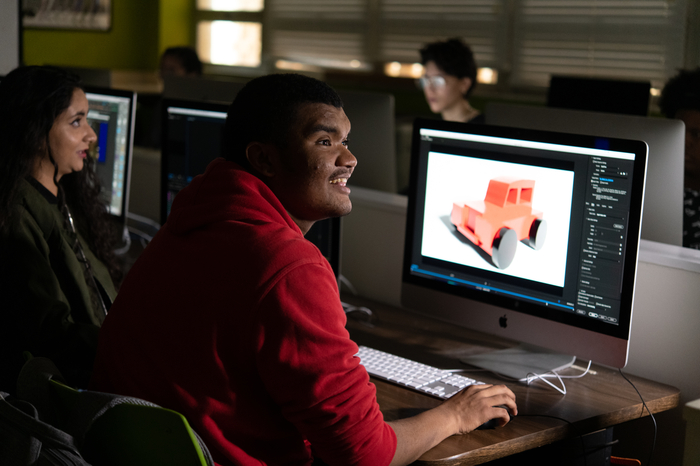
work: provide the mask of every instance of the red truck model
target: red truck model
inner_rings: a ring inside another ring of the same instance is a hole
[[[532,203],[535,181],[503,177],[490,180],[485,199],[453,204],[451,220],[459,232],[492,257],[493,264],[500,269],[506,269],[513,260],[518,242],[521,241],[537,251],[542,247],[546,234],[546,221],[542,219],[544,213],[532,209]]]

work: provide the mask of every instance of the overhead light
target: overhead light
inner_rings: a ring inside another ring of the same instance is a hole
[[[498,71],[491,68],[483,67],[485,68],[479,68],[477,74],[477,82],[484,84],[497,84],[498,80]]]

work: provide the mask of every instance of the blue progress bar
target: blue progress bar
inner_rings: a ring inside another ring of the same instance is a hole
[[[522,298],[532,301],[538,302],[549,306],[553,306],[572,311],[575,309],[571,306],[567,306],[557,303],[510,291],[498,288],[494,288],[473,282],[452,277],[422,269],[416,265],[412,265],[411,270],[415,272],[434,277],[450,282],[455,282],[471,286],[477,288],[487,289],[496,292],[515,297]]]

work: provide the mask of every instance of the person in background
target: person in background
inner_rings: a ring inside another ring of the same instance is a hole
[[[160,63],[160,77],[164,78],[167,76],[183,76],[198,77],[202,75],[202,64],[196,52],[193,48],[186,46],[180,46],[176,47],[170,47],[163,52]]]
[[[83,388],[87,387],[97,346],[98,330],[116,293],[115,284],[120,278],[119,266],[112,249],[116,243],[102,198],[94,161],[88,154],[97,137],[87,119],[88,101],[77,76],[58,68],[33,66],[18,68],[9,73],[0,83],[0,389],[14,394],[16,378],[25,359],[23,352],[52,359],[70,384]]]
[[[686,133],[685,137],[684,192],[683,246],[700,250],[700,67],[693,70],[682,70],[667,82],[662,92],[659,104],[662,112],[668,118],[680,119],[685,123]]]
[[[163,97],[161,94],[140,94],[137,104],[134,138],[134,145],[141,147],[160,148],[161,142],[161,125]],[[161,81],[173,77],[198,78],[202,76],[203,68],[197,53],[193,48],[186,46],[177,46],[166,49],[161,56],[159,70],[159,74]]]
[[[168,219],[130,271],[101,330],[92,389],[138,397],[182,413],[202,437],[218,465],[309,465],[318,460],[331,465],[377,466],[409,464],[449,435],[469,432],[493,417],[503,426],[509,421],[508,411],[517,415],[514,393],[503,385],[476,385],[466,389],[435,408],[410,418],[385,422],[377,402],[375,388],[356,355],[358,348],[345,329],[346,319],[332,268],[317,247],[303,237],[318,219],[348,215],[352,208],[349,183],[358,161],[348,147],[349,122],[337,92],[321,81],[292,73],[254,78],[239,92],[228,110],[224,139],[224,157],[215,160],[176,196]]]
[[[484,123],[484,116],[470,105],[469,98],[476,84],[477,68],[472,51],[463,41],[457,38],[453,38],[446,41],[427,44],[424,48],[420,50],[421,62],[424,67],[424,75],[418,79],[418,85],[424,92],[426,100],[432,112],[440,114],[444,120],[451,121],[479,123]]]

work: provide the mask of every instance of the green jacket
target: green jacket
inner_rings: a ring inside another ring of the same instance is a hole
[[[73,238],[57,205],[51,203],[29,182],[22,180],[14,208],[19,210],[18,222],[0,235],[0,388],[11,393],[15,391],[14,381],[23,361],[22,352],[27,350],[35,356],[44,356],[52,359],[69,382],[86,388],[97,345],[97,336],[102,320],[100,309],[93,306],[83,266],[72,249]],[[95,276],[113,301],[116,291],[106,267],[93,254],[79,235],[78,236]]]

